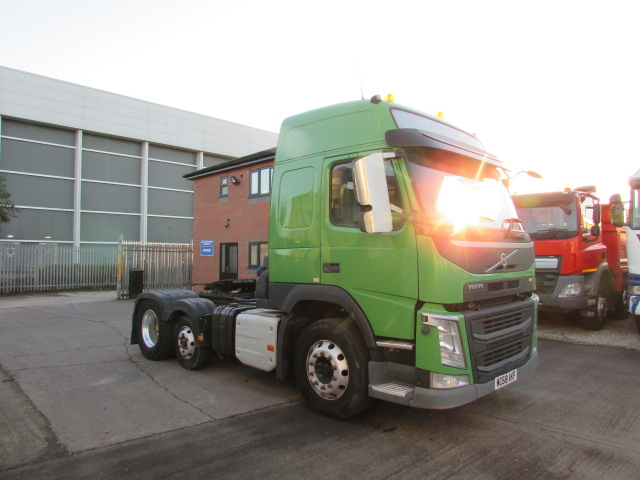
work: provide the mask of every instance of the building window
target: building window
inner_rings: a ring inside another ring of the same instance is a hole
[[[273,167],[261,168],[263,169],[255,170],[250,172],[251,178],[251,189],[250,194],[251,196],[266,195],[270,194],[270,189],[273,171]]]
[[[249,244],[249,268],[256,268],[264,265],[264,259],[268,252],[268,242],[253,242]]]
[[[220,178],[220,197],[224,197],[228,196],[228,178],[229,177],[225,176]]]

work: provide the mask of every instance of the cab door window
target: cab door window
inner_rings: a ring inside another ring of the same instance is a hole
[[[590,197],[583,197],[580,205],[582,216],[582,235],[591,235],[591,229],[595,224],[594,218],[596,206],[597,205],[594,199]]]
[[[352,162],[335,165],[331,171],[330,208],[330,219],[331,223],[337,226],[355,228],[360,228],[360,206],[357,201],[357,197],[355,183],[353,177]],[[402,202],[397,179],[393,167],[392,161],[388,158],[385,162],[385,170],[390,203],[400,210],[402,209]],[[400,225],[397,225],[394,221],[394,230],[400,229]]]

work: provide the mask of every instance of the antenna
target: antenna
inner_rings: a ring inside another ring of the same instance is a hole
[[[361,99],[364,100],[364,96],[363,91],[361,74],[359,64],[359,59],[356,59],[358,74],[360,87],[361,93]]]

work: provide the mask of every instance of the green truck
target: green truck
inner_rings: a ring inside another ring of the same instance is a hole
[[[131,340],[147,359],[155,360],[175,355],[184,368],[197,369],[207,364],[212,351],[265,371],[275,371],[278,380],[294,376],[302,394],[312,407],[326,416],[343,419],[361,413],[375,398],[420,408],[443,409],[464,405],[527,376],[537,365],[537,298],[534,293],[534,249],[519,219],[503,180],[509,176],[501,161],[486,151],[476,137],[442,120],[376,97],[325,107],[288,118],[282,124],[275,155],[270,204],[269,253],[256,281],[255,298],[241,303],[220,302],[189,290],[148,291],[137,296],[133,313]]]

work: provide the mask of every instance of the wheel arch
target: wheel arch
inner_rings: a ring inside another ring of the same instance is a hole
[[[324,318],[339,317],[352,319],[373,359],[379,349],[376,344],[374,332],[364,312],[350,294],[340,287],[321,285],[292,285],[270,284],[270,294],[276,293],[271,298],[279,298],[277,309],[284,311],[278,333],[277,367],[276,374],[277,378],[282,379],[288,378],[292,372],[292,362],[295,345],[303,329],[308,325]]]
[[[197,293],[190,290],[161,290],[157,291],[150,291],[139,294],[136,298],[132,314],[131,345],[139,344],[138,333],[136,327],[136,320],[143,301],[154,301],[158,307],[159,320],[164,322],[169,320],[169,311],[171,304],[181,299],[192,298],[200,298]]]
[[[167,311],[167,321],[174,321],[183,315],[187,315],[197,322],[201,315],[212,314],[216,307],[215,303],[208,299],[197,296],[193,297],[182,298],[171,303]]]
[[[604,262],[599,265],[597,270],[588,275],[585,275],[585,286],[589,285],[590,296],[597,296],[600,286],[602,281],[606,282],[608,288],[614,288],[614,278],[612,273],[607,262]]]

